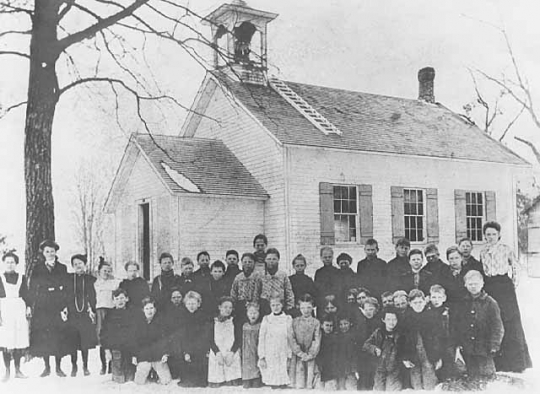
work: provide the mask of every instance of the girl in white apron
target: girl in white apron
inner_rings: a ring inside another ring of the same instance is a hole
[[[5,254],[2,258],[5,265],[5,272],[0,275],[0,347],[3,351],[4,364],[6,369],[3,381],[7,381],[10,377],[10,366],[11,358],[13,358],[15,366],[16,378],[27,378],[20,370],[20,362],[24,349],[28,348],[29,344],[29,334],[27,316],[30,313],[27,307],[27,292],[26,280],[23,275],[16,272],[16,268],[19,262],[19,257],[15,254],[10,252]]]

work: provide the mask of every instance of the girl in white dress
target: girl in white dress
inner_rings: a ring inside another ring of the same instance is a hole
[[[209,354],[208,383],[210,387],[217,387],[225,383],[236,385],[241,384],[241,363],[240,350],[242,338],[241,335],[241,328],[233,318],[233,299],[230,297],[222,297],[218,303],[219,314],[214,320],[211,342],[211,350]]]
[[[271,313],[263,318],[260,329],[258,350],[259,354],[259,366],[264,384],[276,387],[284,387],[290,384],[288,370],[292,355],[292,317],[283,313],[283,299],[280,297],[270,297],[270,305]]]
[[[14,253],[8,252],[2,257],[5,267],[5,272],[0,275],[0,347],[3,352],[4,363],[6,369],[3,381],[7,381],[10,377],[10,366],[11,358],[13,358],[15,366],[16,378],[27,378],[20,370],[20,362],[24,349],[28,348],[29,344],[29,334],[27,317],[30,312],[27,306],[27,298],[28,292],[26,284],[26,280],[23,275],[16,272],[16,268],[19,262],[19,257]]]

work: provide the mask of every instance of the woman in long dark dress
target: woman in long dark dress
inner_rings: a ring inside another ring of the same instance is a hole
[[[532,367],[531,359],[522,325],[520,312],[515,290],[515,282],[517,278],[517,270],[516,261],[513,251],[506,245],[499,242],[501,227],[497,222],[487,222],[483,227],[484,236],[486,240],[486,244],[480,254],[480,260],[483,266],[485,278],[484,290],[496,300],[499,305],[505,332],[501,347],[500,354],[494,359],[497,371],[522,372],[526,369]]]
[[[96,322],[96,294],[94,284],[96,280],[93,276],[86,273],[86,267],[87,259],[85,255],[75,254],[71,259],[71,264],[75,272],[70,274],[67,284],[68,304],[68,330],[69,334],[67,338],[70,348],[72,368],[71,376],[75,377],[78,371],[77,362],[77,353],[80,349],[83,363],[83,370],[84,376],[90,375],[88,367],[88,350],[97,346],[97,334],[95,326]]]
[[[30,353],[34,356],[43,358],[45,367],[41,375],[43,377],[50,375],[50,356],[55,356],[56,368],[56,374],[61,377],[66,377],[61,368],[61,359],[69,350],[62,339],[65,332],[67,313],[66,285],[67,275],[67,267],[58,261],[56,253],[60,246],[53,241],[47,240],[40,243],[40,251],[43,257],[33,267],[29,284],[30,302],[32,318],[30,333]]]

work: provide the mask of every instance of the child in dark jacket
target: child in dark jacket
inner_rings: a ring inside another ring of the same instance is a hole
[[[156,276],[152,282],[151,291],[151,296],[157,301],[157,307],[161,310],[169,303],[172,289],[179,286],[179,276],[174,273],[174,259],[170,253],[165,252],[161,254],[159,259],[161,271],[160,275]]]
[[[315,299],[317,298],[317,293],[315,285],[313,279],[306,275],[304,271],[306,270],[307,262],[305,258],[302,254],[298,254],[293,260],[292,265],[296,273],[289,277],[296,302],[297,303],[300,298],[306,294],[308,294]]]
[[[230,288],[229,284],[225,278],[225,264],[221,260],[217,260],[212,263],[210,270],[211,276],[209,280],[209,286],[211,297],[211,310],[209,311],[210,317],[214,317],[218,312],[218,306],[219,300],[223,297],[230,295]]]
[[[357,337],[358,371],[358,390],[373,390],[375,372],[377,365],[377,357],[363,350],[363,345],[376,329],[380,327],[382,323],[377,315],[379,308],[379,304],[376,298],[369,297],[360,304],[359,312],[356,316],[354,327]]]
[[[336,333],[334,331],[334,321],[337,319],[331,314],[324,314],[321,319],[321,326],[322,332],[320,348],[319,352],[316,358],[316,362],[320,375],[316,388],[329,391],[337,390],[337,380],[338,376],[337,361],[338,341]]]
[[[499,307],[496,301],[483,290],[484,281],[482,275],[479,271],[471,270],[464,277],[465,283],[468,293],[456,319],[456,333],[455,342],[462,350],[469,377],[475,379],[492,379],[495,375],[494,355],[499,351],[504,333]]]
[[[363,350],[377,357],[378,359],[374,380],[374,385],[373,389],[376,391],[399,391],[402,387],[402,383],[400,379],[400,374],[401,356],[399,351],[403,346],[405,338],[401,332],[396,330],[399,319],[401,315],[395,308],[390,307],[383,310],[382,315],[382,319],[384,327],[377,328],[364,344]]]
[[[341,253],[336,260],[339,268],[338,273],[338,285],[339,291],[337,295],[339,299],[339,303],[343,306],[347,303],[347,294],[350,289],[358,287],[359,282],[358,277],[354,271],[350,267],[352,262],[352,258],[349,254],[345,253]]]
[[[320,251],[320,255],[323,266],[315,272],[314,281],[317,289],[318,297],[319,297],[317,301],[318,312],[324,302],[324,298],[329,295],[338,296],[340,291],[339,284],[339,271],[337,267],[333,265],[333,259],[334,253],[332,248],[328,246],[323,246]]]
[[[429,357],[434,366],[439,381],[444,381],[452,378],[456,378],[458,374],[454,359],[455,349],[451,342],[451,324],[453,324],[453,316],[449,308],[445,305],[446,297],[446,291],[441,285],[433,285],[430,290],[430,305],[426,312],[426,320],[432,329],[426,333],[425,338],[426,348],[431,350]]]
[[[134,314],[132,309],[127,307],[128,301],[127,293],[125,289],[119,288],[113,292],[114,309],[110,310],[105,317],[100,334],[100,343],[106,350],[106,358],[111,361],[112,377],[113,382],[123,383],[134,379],[135,368],[132,363],[132,349],[134,345],[134,335],[133,326]]]
[[[119,288],[122,288],[126,290],[130,303],[130,307],[134,307],[136,309],[140,309],[142,300],[150,295],[149,286],[145,279],[140,277],[139,276],[140,267],[138,263],[130,261],[126,263],[124,267],[125,267],[127,278],[120,283]]]
[[[339,331],[337,334],[337,357],[336,361],[337,375],[337,390],[357,390],[357,381],[356,377],[357,367],[356,340],[355,332],[351,328],[351,318],[346,315],[342,314],[337,317],[339,327]]]
[[[157,315],[156,301],[149,297],[142,299],[143,310],[143,315],[138,315],[134,324],[134,328],[136,333],[134,351],[137,364],[135,375],[135,383],[140,385],[145,384],[151,370],[155,371],[159,379],[159,383],[165,385],[171,383],[171,377],[169,368],[167,363],[168,359],[168,343],[165,334],[165,320]]]
[[[209,321],[207,315],[200,309],[202,302],[201,294],[191,291],[184,295],[184,302],[187,312],[181,326],[175,335],[173,353],[181,355],[184,362],[181,371],[181,380],[178,385],[184,387],[205,387],[207,384],[208,368],[208,361],[207,357],[210,347],[210,338]]]
[[[403,353],[404,365],[409,370],[411,386],[415,390],[430,390],[434,389],[437,383],[437,379],[434,366],[432,362],[434,351],[428,345],[432,346],[432,341],[428,341],[434,328],[431,322],[427,320],[425,310],[426,302],[424,293],[421,290],[415,289],[409,293],[409,301],[410,307],[405,314],[401,328],[406,333],[406,339]]]

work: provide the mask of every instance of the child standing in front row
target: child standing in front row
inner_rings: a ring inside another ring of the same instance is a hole
[[[301,316],[297,317],[293,320],[293,335],[292,346],[293,354],[291,362],[290,375],[293,387],[299,389],[307,388],[312,390],[315,386],[315,358],[319,351],[321,334],[320,333],[320,322],[313,316],[314,300],[310,294],[305,294],[299,298],[298,305]]]
[[[100,331],[100,340],[101,344],[105,350],[107,360],[111,362],[112,376],[113,381],[119,383],[124,383],[134,379],[135,367],[132,363],[132,356],[131,349],[133,348],[134,336],[133,327],[134,313],[133,309],[127,307],[129,300],[125,289],[120,288],[113,291],[112,295],[114,306],[104,317],[102,328]]]
[[[378,361],[374,379],[374,385],[373,389],[376,391],[401,391],[402,385],[400,378],[400,356],[397,349],[403,346],[404,338],[400,332],[395,330],[401,315],[395,308],[391,307],[383,310],[382,315],[382,320],[385,326],[376,329],[364,345],[363,350],[377,357]]]
[[[320,350],[317,356],[316,361],[319,374],[317,384],[317,389],[329,391],[337,389],[337,381],[338,373],[336,364],[337,358],[337,336],[334,331],[335,317],[333,314],[324,314],[321,318],[321,326],[322,332]]]
[[[258,388],[262,386],[261,379],[261,374],[258,365],[258,352],[259,334],[261,325],[259,317],[260,317],[259,306],[258,304],[251,302],[246,305],[247,322],[244,323],[242,329],[242,372],[243,388]]]
[[[339,331],[337,334],[337,368],[338,372],[337,385],[337,390],[357,390],[357,381],[356,377],[357,367],[356,340],[356,335],[351,329],[351,318],[346,315],[342,314],[337,317],[339,327]]]
[[[229,297],[222,297],[218,302],[219,315],[215,318],[211,335],[211,341],[208,365],[208,377],[209,387],[215,388],[227,383],[236,385],[240,382],[241,376],[241,363],[240,352],[241,338],[237,323],[233,318],[233,300]]]
[[[272,296],[269,301],[270,305],[271,313],[263,318],[261,326],[258,349],[259,353],[259,366],[261,371],[263,383],[270,386],[277,387],[286,387],[290,382],[288,372],[288,365],[292,356],[291,346],[292,338],[292,320],[291,316],[285,314],[283,310],[283,299],[279,296]]]

